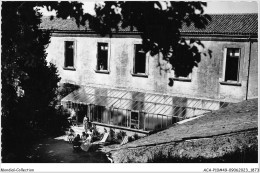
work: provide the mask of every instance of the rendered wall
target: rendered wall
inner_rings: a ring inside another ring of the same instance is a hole
[[[149,58],[149,73],[148,78],[132,76],[134,52],[134,44],[141,44],[141,38],[118,38],[98,37],[89,35],[79,36],[53,36],[51,39],[51,43],[47,49],[48,55],[48,61],[52,62],[57,65],[62,81],[60,82],[68,82],[80,85],[93,85],[102,87],[121,88],[146,92],[153,92],[173,95],[185,97],[196,97],[220,100],[230,102],[237,102],[246,98],[248,64],[249,52],[249,42],[214,41],[202,41],[206,48],[201,50],[206,52],[206,56],[202,55],[200,64],[193,69],[190,82],[178,81],[174,81],[173,86],[168,85],[170,77],[173,77],[173,72],[167,72],[159,69],[158,64],[159,60],[158,55]],[[241,49],[241,54],[239,80],[242,86],[225,85],[219,84],[222,81],[224,49],[226,47],[237,47]],[[97,73],[95,72],[97,60],[97,42],[105,42],[109,43],[110,55],[109,59],[110,73],[108,74]],[[257,97],[257,43],[252,43],[249,93],[249,97]],[[76,42],[75,71],[65,70],[63,69],[64,63],[64,42],[69,40],[73,40]],[[213,51],[211,56],[207,53],[208,50]],[[161,62],[162,64],[166,62]]]
[[[253,42],[251,46],[251,54],[250,67],[249,78],[248,95],[248,99],[253,98],[259,97],[258,96],[258,42]]]

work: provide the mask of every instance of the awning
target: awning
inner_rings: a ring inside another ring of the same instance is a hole
[[[172,115],[175,113],[181,114],[180,113],[185,110],[192,110],[201,111],[201,113],[208,112],[212,110],[216,110],[220,108],[228,105],[228,103],[214,100],[209,100],[193,98],[182,97],[172,96],[163,94],[143,93],[145,92],[130,91],[118,89],[105,88],[101,88],[89,86],[81,86],[79,89],[74,91],[65,97],[61,101],[62,103],[66,102],[70,102],[78,104],[89,104],[102,106],[110,108],[115,108],[127,110],[133,110],[153,114],[168,115]]]

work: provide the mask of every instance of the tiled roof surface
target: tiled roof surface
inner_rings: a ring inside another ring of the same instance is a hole
[[[187,33],[210,34],[237,34],[241,35],[252,34],[257,34],[258,32],[258,16],[255,12],[254,14],[218,14],[210,15],[212,19],[205,29],[199,29],[195,28],[194,24],[191,24],[188,28],[185,24],[181,30],[182,33]],[[43,17],[42,22],[40,27],[43,29],[50,29],[62,31],[85,31],[83,30],[91,31],[88,26],[88,24],[85,26],[77,26],[74,19],[68,19],[64,20],[64,19],[55,18],[52,20],[49,19],[49,17]],[[126,28],[121,28],[120,27],[119,32],[138,32],[136,28],[133,28],[133,31],[130,30],[130,26]]]
[[[50,29],[64,31],[85,31],[83,30],[91,31],[91,28],[90,30],[87,20],[85,26],[81,26],[81,25],[78,27],[75,21],[76,20],[72,18],[68,19],[55,18],[52,20],[50,20],[50,17],[43,17],[42,20],[42,22],[40,26],[43,29]],[[130,26],[129,27],[123,28],[121,27],[119,30],[119,32],[137,32],[139,31],[134,27],[132,31],[131,31]]]
[[[50,17],[42,17],[42,23],[40,24],[40,28],[45,29],[62,30],[62,31],[71,30],[89,30],[88,25],[84,26],[81,26],[81,25],[78,27],[74,19],[67,19],[55,18],[51,20]]]
[[[257,34],[258,32],[258,15],[256,14],[221,14],[217,15],[210,15],[212,20],[211,21],[208,26],[204,29],[198,29],[194,27],[194,24],[192,24],[188,28],[185,24],[180,32],[192,33],[193,32],[204,33],[229,34],[227,33],[246,34]]]

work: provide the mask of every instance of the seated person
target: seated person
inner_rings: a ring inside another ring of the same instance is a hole
[[[91,141],[91,136],[88,134],[86,134],[87,138],[82,144],[81,147],[82,150],[87,152],[91,147],[92,146]]]
[[[86,134],[93,135],[93,130],[92,129],[88,129],[87,132],[88,133]]]
[[[81,140],[84,142],[87,138],[87,134],[84,132],[82,132]]]
[[[92,142],[93,133],[92,129],[89,129],[87,132],[87,134],[88,136],[86,140],[90,143]]]
[[[73,142],[73,146],[76,147],[80,147],[81,143],[80,140],[80,136],[78,133],[77,135],[74,139]]]
[[[69,143],[73,143],[72,142],[74,138],[74,131],[71,129],[69,129],[68,138]]]

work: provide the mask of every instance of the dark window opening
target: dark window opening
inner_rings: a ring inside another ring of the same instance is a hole
[[[110,117],[110,123],[111,125],[115,125],[115,119],[116,117],[115,108],[111,108]]]
[[[227,49],[226,62],[225,77],[225,81],[227,82],[230,81],[238,81],[239,71],[239,61],[240,53],[240,49],[236,48],[229,48]]]
[[[93,121],[99,122],[98,121],[97,110],[98,112],[97,106],[93,105],[92,108]]]
[[[139,129],[139,113],[137,112],[131,112],[131,122],[130,122],[131,124],[131,128],[138,129]]]
[[[139,123],[139,129],[141,129],[145,130],[145,119],[146,113],[144,112],[140,112]]]
[[[96,121],[101,123],[102,122],[103,108],[102,106],[97,106],[99,105],[95,106],[96,112],[96,118],[95,119]]]
[[[72,102],[68,101],[66,104],[67,109],[68,108],[72,108]]]
[[[141,44],[136,44],[135,47],[135,52],[134,67],[134,74],[142,73],[146,73],[146,54],[144,50],[143,49]]]
[[[74,42],[72,41],[65,41],[65,67],[74,67]]]
[[[97,65],[97,70],[108,70],[108,43],[98,43],[98,50]]]
[[[79,109],[78,110],[78,122],[83,123],[83,120],[85,116],[86,114],[87,116],[88,108],[86,105],[78,105]]]
[[[90,121],[94,121],[94,105],[91,105],[90,103],[89,107],[90,111],[89,111],[90,113],[89,118],[90,116]]]

